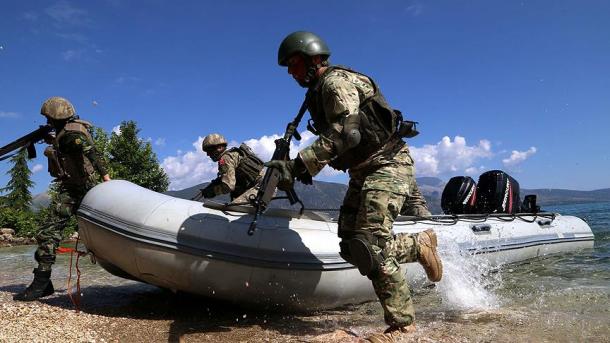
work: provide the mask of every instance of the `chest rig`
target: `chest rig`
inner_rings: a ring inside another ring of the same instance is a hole
[[[342,66],[331,66],[321,75],[316,85],[309,89],[307,97],[308,101],[308,109],[311,115],[311,120],[307,128],[314,134],[318,135],[330,129],[331,125],[328,121],[324,108],[322,88],[327,78],[333,70],[342,70],[367,77],[373,86],[374,95],[360,103],[358,116],[359,120],[358,130],[360,134],[360,140],[358,144],[342,152],[328,164],[332,167],[344,171],[363,162],[382,147],[393,137],[399,123],[398,115],[387,103],[374,81],[367,76]]]
[[[236,182],[235,190],[230,194],[233,199],[240,195],[245,191],[255,185],[263,168],[263,161],[259,158],[255,154],[248,145],[242,143],[240,146],[229,149],[229,151],[239,153],[240,157],[240,162],[235,170]]]
[[[48,170],[51,176],[65,183],[76,184],[84,184],[94,175],[94,169],[92,163],[84,154],[81,149],[74,149],[66,145],[79,143],[77,142],[62,143],[62,139],[67,135],[71,133],[78,133],[87,140],[89,145],[93,146],[93,139],[89,131],[91,124],[85,121],[77,119],[69,122],[63,127],[57,135],[52,145],[46,148],[44,153],[48,160]]]

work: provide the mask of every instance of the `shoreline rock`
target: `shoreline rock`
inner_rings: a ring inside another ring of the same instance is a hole
[[[23,245],[29,245],[37,243],[35,239],[29,237],[25,237],[15,236],[15,230],[8,228],[2,228],[0,231],[0,248],[5,247],[9,247]]]

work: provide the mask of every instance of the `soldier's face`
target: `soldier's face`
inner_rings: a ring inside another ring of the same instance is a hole
[[[306,87],[306,78],[307,70],[305,61],[302,55],[296,54],[291,57],[287,62],[288,69],[288,73],[294,78],[297,83],[303,87]]]
[[[219,145],[207,150],[205,150],[205,152],[209,158],[216,162],[218,161],[220,156],[224,151],[226,147],[223,145]]]
[[[59,121],[54,120],[48,117],[46,117],[47,121],[47,124],[57,129],[60,125],[61,122]]]

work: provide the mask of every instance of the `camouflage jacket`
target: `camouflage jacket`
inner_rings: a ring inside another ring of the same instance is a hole
[[[309,146],[298,152],[309,173],[314,177],[323,167],[342,155],[340,147],[344,144],[342,140],[343,123],[346,117],[354,115],[361,115],[361,106],[376,94],[376,88],[373,81],[365,75],[342,69],[335,69],[323,74],[318,84],[320,95],[314,98],[323,103],[307,104],[310,111],[315,107],[321,108],[325,117],[325,123],[326,130],[318,133],[318,138]],[[411,163],[406,143],[397,137],[381,147],[362,162],[349,168],[350,173],[377,167],[383,165],[397,163],[395,157],[404,150],[408,159]],[[399,156],[404,157],[404,153]]]
[[[87,122],[79,120],[75,120],[67,123],[58,133],[52,145],[45,150],[45,155],[48,159],[48,167],[49,173],[59,181],[65,184],[83,185],[96,182],[93,178],[95,170],[101,176],[108,174],[104,163],[95,149],[93,140],[89,131],[91,125]]]
[[[243,163],[248,157],[244,155],[240,148],[225,149],[218,162],[218,171],[217,178],[212,181],[210,185],[216,195],[231,193],[231,198],[236,198],[261,180],[263,176],[263,170],[262,161],[260,161],[260,167],[252,166],[248,167],[247,163]],[[258,171],[253,170],[255,167]]]

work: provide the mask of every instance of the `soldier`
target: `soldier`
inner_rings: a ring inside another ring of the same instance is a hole
[[[37,236],[38,247],[35,253],[35,259],[38,263],[38,267],[34,271],[34,280],[25,290],[14,297],[15,300],[30,301],[53,294],[54,290],[53,285],[50,279],[52,267],[56,259],[56,252],[62,237],[61,233],[67,220],[70,216],[74,215],[87,191],[96,184],[94,170],[106,181],[110,180],[103,163],[94,146],[94,142],[90,133],[91,124],[77,118],[73,105],[66,99],[59,97],[51,97],[44,102],[41,109],[41,114],[47,118],[47,122],[55,128],[56,135],[48,137],[47,141],[51,144],[44,153],[48,160],[48,171],[59,185],[57,197],[53,205],[54,214],[62,220],[48,224],[41,230]]]
[[[415,235],[405,234],[393,235],[392,226],[406,199],[422,196],[416,189],[414,178],[414,164],[406,144],[399,133],[400,116],[387,103],[375,82],[367,76],[347,68],[329,65],[330,50],[321,38],[312,33],[300,31],[288,35],[281,43],[278,54],[278,65],[288,67],[288,73],[303,87],[308,89],[306,100],[312,121],[307,128],[319,137],[309,146],[300,151],[295,159],[287,161],[270,161],[264,165],[280,169],[280,188],[292,187],[295,178],[306,184],[327,164],[338,170],[349,171],[350,181],[338,219],[338,234],[341,239],[340,252],[344,259],[357,267],[361,274],[369,278],[384,310],[384,320],[390,327],[382,333],[376,333],[367,338],[370,342],[381,342],[392,341],[400,335],[414,331],[414,309],[409,288],[399,264],[417,261],[422,264],[430,280],[436,282],[442,278],[442,263],[436,251],[437,242],[436,234],[430,229]],[[427,213],[424,199],[408,201],[424,208],[418,210],[406,209],[406,213]]]
[[[207,187],[201,190],[201,195],[205,198],[211,198],[223,194],[230,193],[231,199],[231,204],[245,204],[249,203],[250,196],[256,196],[263,176],[263,163],[250,148],[249,146],[243,143],[238,147],[227,149],[227,141],[221,134],[214,133],[205,137],[202,143],[202,149],[213,161],[218,162],[218,175]]]

